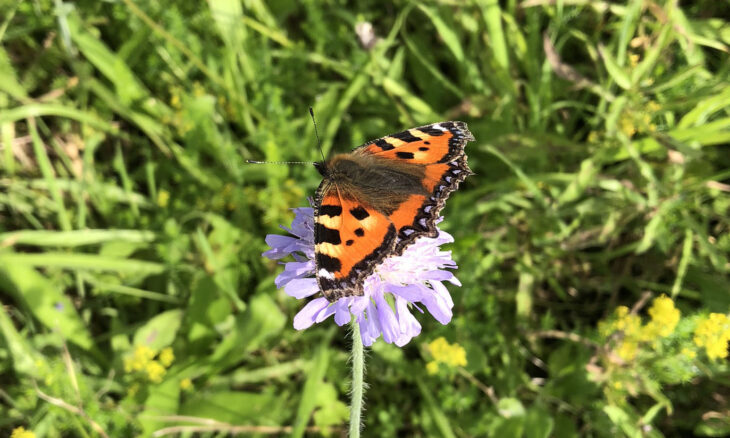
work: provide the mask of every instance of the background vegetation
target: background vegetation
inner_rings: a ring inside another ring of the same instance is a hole
[[[273,280],[280,268],[262,256],[265,236],[292,219],[289,208],[306,205],[320,178],[310,166],[245,166],[245,159],[310,160],[319,158],[307,107],[315,106],[325,153],[343,152],[370,139],[421,124],[450,119],[465,120],[478,140],[467,147],[473,175],[448,202],[443,227],[457,238],[452,246],[463,288],[451,287],[455,318],[445,327],[422,314],[423,333],[402,349],[377,341],[368,354],[366,436],[677,436],[730,434],[730,371],[726,360],[730,304],[730,159],[729,14],[726,1],[634,1],[624,4],[595,1],[370,1],[217,0],[190,2],[0,0],[0,432],[41,436],[161,436],[185,430],[271,434],[341,435],[346,427],[349,337],[331,321],[298,333],[291,319],[304,303],[276,291]]]

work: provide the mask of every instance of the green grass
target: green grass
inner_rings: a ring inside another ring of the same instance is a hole
[[[464,120],[478,139],[467,148],[473,175],[449,201],[442,226],[456,237],[452,249],[463,287],[449,287],[455,302],[453,321],[446,327],[419,313],[424,332],[403,349],[378,341],[368,352],[363,436],[528,437],[729,435],[728,359],[711,360],[692,338],[708,312],[730,313],[730,17],[723,1],[684,2],[496,1],[299,2],[287,1],[132,2],[0,1],[0,434],[22,426],[40,436],[157,436],[196,429],[206,436],[243,433],[339,436],[348,429],[348,332],[331,321],[297,333],[291,319],[304,304],[275,289],[273,279],[281,268],[263,257],[264,237],[292,219],[291,207],[305,206],[320,180],[311,166],[246,166],[245,160],[316,160],[319,154],[307,107],[314,106],[325,154],[347,151],[365,141],[412,126],[445,120]],[[619,357],[632,333],[602,331],[619,305],[629,306],[647,323],[652,298],[671,296],[682,317],[670,336],[640,341],[635,358]],[[427,374],[428,343],[441,336],[467,350],[467,366]],[[135,349],[144,345],[158,355],[172,348],[175,357],[159,380],[132,366]],[[359,45],[355,25],[371,21],[379,42],[369,51]]]

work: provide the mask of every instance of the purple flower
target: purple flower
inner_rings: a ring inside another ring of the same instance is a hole
[[[333,303],[321,296],[309,301],[294,319],[294,328],[300,331],[323,321],[332,315],[339,326],[347,324],[353,315],[360,327],[363,344],[368,347],[382,334],[385,342],[403,346],[420,333],[422,327],[411,312],[412,307],[422,313],[424,308],[438,321],[444,325],[451,321],[453,302],[443,281],[460,286],[458,279],[449,271],[443,269],[457,269],[449,251],[441,251],[439,245],[453,242],[452,236],[440,230],[436,238],[420,237],[399,256],[392,256],[383,261],[364,282],[364,295],[357,297],[344,297]],[[295,298],[305,298],[317,294],[319,290],[314,274],[314,265],[313,208],[298,208],[291,229],[281,226],[293,236],[268,235],[265,242],[272,248],[262,255],[272,259],[281,259],[291,254],[295,261],[284,263],[284,270],[275,280],[276,286]]]

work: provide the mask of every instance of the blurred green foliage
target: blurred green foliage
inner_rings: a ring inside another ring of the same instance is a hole
[[[246,166],[245,159],[317,160],[318,153],[307,106],[315,107],[325,153],[343,152],[370,139],[421,124],[450,119],[466,121],[477,140],[468,146],[469,162],[475,173],[449,201],[442,226],[457,238],[452,248],[463,288],[452,288],[455,319],[445,327],[422,315],[423,333],[402,349],[377,341],[368,356],[366,436],[525,437],[730,435],[730,370],[726,359],[730,302],[730,24],[726,2],[631,1],[625,4],[588,1],[406,1],[386,2],[218,0],[191,2],[0,0],[0,434],[22,426],[39,436],[163,436],[180,432],[339,435],[347,429],[348,334],[331,321],[297,333],[291,319],[303,304],[274,289],[277,264],[261,258],[265,236],[292,220],[291,207],[304,206],[318,183],[318,173],[308,166]],[[637,335],[654,321],[674,321],[680,311],[676,326],[652,337]],[[451,350],[466,354],[466,362],[432,355]],[[662,293],[671,298],[660,311],[646,312]],[[428,347],[442,336],[448,349]]]

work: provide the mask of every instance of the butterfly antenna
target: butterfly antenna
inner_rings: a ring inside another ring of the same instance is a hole
[[[315,162],[293,161],[268,161],[248,160],[247,158],[246,163],[249,164],[302,164],[311,165],[316,164]]]
[[[323,164],[326,160],[324,156],[323,151],[321,146],[321,142],[318,133],[316,121],[314,115],[313,108],[309,107],[310,116],[311,116],[313,122],[315,133],[318,143],[318,147],[320,151],[320,153],[322,157]]]

